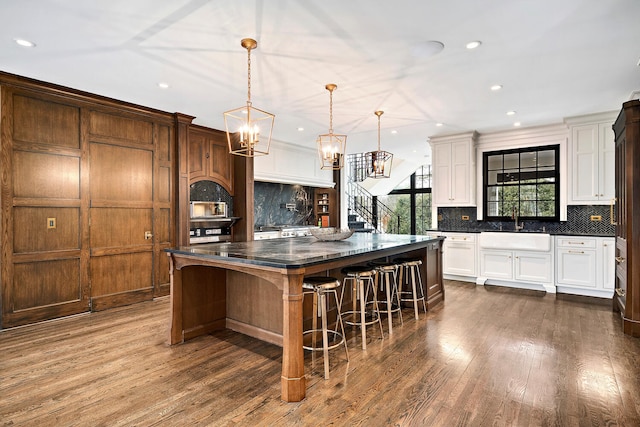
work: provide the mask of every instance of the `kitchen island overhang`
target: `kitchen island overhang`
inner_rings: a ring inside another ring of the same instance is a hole
[[[346,266],[365,263],[373,260],[409,256],[423,259],[423,277],[435,271],[437,278],[432,285],[424,284],[429,307],[445,299],[442,285],[441,254],[442,237],[357,233],[345,240],[332,242],[320,241],[312,237],[209,244],[166,249],[170,258],[171,288],[171,317],[169,342],[173,344],[226,327],[283,346],[281,387],[283,400],[293,402],[302,400],[306,393],[302,341],[303,307],[302,283],[304,276],[338,270]],[[274,318],[264,320],[270,327],[263,326],[253,313],[239,322],[233,311],[243,312],[245,304],[262,304],[259,311]],[[272,299],[262,299],[265,282],[273,284],[281,296],[282,306],[276,309]],[[274,319],[281,330],[273,328]]]

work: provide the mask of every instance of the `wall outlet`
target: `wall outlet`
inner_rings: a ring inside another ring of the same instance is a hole
[[[590,218],[590,220],[595,222],[600,221],[602,221],[602,216],[600,215],[591,215]]]
[[[471,218],[467,215],[462,215],[461,218],[463,221],[467,221]]]

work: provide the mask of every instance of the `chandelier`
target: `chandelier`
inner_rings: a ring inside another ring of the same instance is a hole
[[[251,157],[269,154],[269,150],[271,139],[275,115],[259,109],[252,106],[251,99],[251,50],[257,48],[257,42],[249,38],[241,39],[241,44],[247,51],[248,76],[247,83],[247,100],[246,105],[235,109],[224,112],[224,116],[229,152],[233,154],[247,157]]]
[[[318,135],[317,142],[318,151],[321,163],[321,169],[339,170],[343,167],[344,151],[345,153],[347,135],[334,134],[332,125],[333,119],[332,107],[333,105],[333,91],[337,89],[337,85],[333,84],[328,84],[324,87],[330,92],[330,108],[329,133]]]
[[[378,118],[378,144],[377,151],[365,153],[367,169],[367,177],[375,179],[385,178],[389,178],[392,164],[393,154],[389,152],[380,150],[380,117],[383,113],[383,111],[377,111],[374,113]]]

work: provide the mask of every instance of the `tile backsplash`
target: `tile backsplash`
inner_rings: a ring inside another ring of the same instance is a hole
[[[254,214],[255,226],[292,225],[308,225],[312,223],[313,215],[313,188],[308,186],[274,183],[256,181],[254,184]]]
[[[525,229],[539,231],[544,228],[547,232],[567,234],[588,235],[613,236],[615,232],[615,226],[610,223],[610,207],[606,205],[568,205],[567,210],[567,221],[550,222],[534,221],[523,221]],[[438,221],[438,229],[444,231],[514,231],[514,221],[481,221],[477,220],[475,207],[453,207],[451,208],[438,208],[438,214],[442,216]],[[591,215],[601,215],[602,221],[591,221]],[[469,220],[462,220],[463,216],[469,216]]]

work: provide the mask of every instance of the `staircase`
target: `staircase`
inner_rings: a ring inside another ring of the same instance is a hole
[[[362,165],[360,161],[349,156],[347,160],[351,167],[351,174],[348,178],[346,195],[348,202],[349,215],[348,216],[348,226],[356,232],[395,233],[399,233],[400,221],[400,217],[391,209],[380,201],[374,196],[361,186],[356,181],[363,181],[362,176],[364,172],[358,170],[358,165]]]

